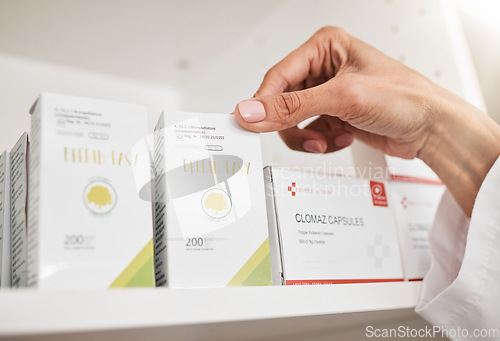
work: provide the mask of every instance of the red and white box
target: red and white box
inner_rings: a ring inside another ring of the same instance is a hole
[[[304,285],[404,281],[397,231],[386,182],[347,178],[271,167],[266,167],[264,171],[270,235],[271,257],[274,284],[295,285]]]
[[[391,201],[398,228],[404,270],[406,279],[411,281],[422,280],[430,267],[431,257],[429,246],[429,235],[439,203],[445,189],[444,185],[426,183],[395,181],[390,182]]]

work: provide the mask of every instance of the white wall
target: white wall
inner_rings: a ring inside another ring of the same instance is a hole
[[[8,149],[28,126],[27,110],[39,91],[50,91],[141,103],[149,106],[151,129],[162,108],[212,112],[231,112],[238,101],[250,97],[256,90],[265,72],[273,65],[324,25],[340,26],[421,72],[440,84],[463,96],[467,94],[467,87],[474,89],[474,84],[459,66],[456,47],[449,35],[457,35],[457,27],[449,26],[439,2],[432,0],[411,1],[405,0],[317,0],[231,1],[227,0],[209,1],[198,0],[174,1],[147,0],[143,1],[121,0],[70,2],[62,0],[3,0],[0,4],[0,149]],[[291,166],[308,166],[332,168],[354,165],[350,150],[326,156],[313,155],[289,151],[274,133],[263,137],[265,162]]]
[[[500,22],[497,17],[500,12],[500,2],[497,0],[456,0],[464,30],[482,91],[484,96],[486,107],[490,116],[498,123],[500,123],[500,96],[498,95],[500,87]]]
[[[180,95],[177,89],[157,84],[99,73],[92,71],[86,70],[4,54],[0,54],[0,150],[9,149],[24,131],[29,131],[29,116],[28,111],[40,92],[53,92],[114,100],[147,105],[152,112],[160,112],[164,109],[171,110],[178,110],[180,106]],[[154,122],[150,119],[150,128],[152,129]]]

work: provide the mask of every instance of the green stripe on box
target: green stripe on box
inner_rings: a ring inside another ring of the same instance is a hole
[[[155,287],[154,274],[153,251],[153,240],[151,239],[146,245],[114,281],[109,288],[130,287]]]
[[[271,263],[270,254],[269,240],[267,237],[266,239],[236,274],[228,284],[228,286],[259,286],[272,285]]]

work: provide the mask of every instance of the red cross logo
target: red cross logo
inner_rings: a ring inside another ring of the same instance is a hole
[[[296,185],[295,181],[294,183],[293,181],[291,186],[288,186],[288,191],[291,192],[291,196],[295,196],[297,191]]]
[[[407,198],[405,197],[404,196],[401,202],[401,203],[403,207],[404,208],[406,209],[408,207]]]

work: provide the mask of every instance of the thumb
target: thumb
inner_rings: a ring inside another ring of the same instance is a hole
[[[318,86],[299,91],[283,93],[269,96],[257,97],[240,102],[236,107],[234,113],[239,124],[250,131],[261,132],[280,131],[294,126],[308,118],[319,115],[326,114],[332,115],[337,110],[334,110],[337,100],[332,97],[331,85],[328,82]]]

